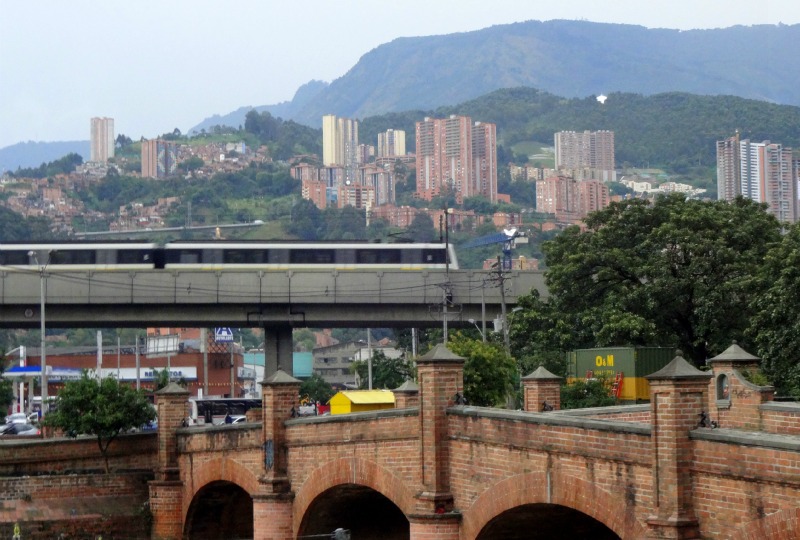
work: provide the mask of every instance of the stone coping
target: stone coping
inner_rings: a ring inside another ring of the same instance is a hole
[[[764,403],[760,405],[761,410],[800,414],[800,403],[796,402],[776,402],[773,401]]]
[[[715,429],[707,428],[701,428],[693,430],[689,434],[691,439],[765,448],[800,452],[800,436],[792,436],[767,433],[762,431],[749,431],[726,429],[719,428]]]
[[[571,416],[613,415],[625,413],[631,413],[650,412],[651,409],[650,404],[632,404],[630,405],[622,405],[599,407],[572,409],[564,409],[556,411],[549,411],[549,414]]]
[[[333,423],[370,421],[382,418],[388,418],[412,416],[419,416],[419,410],[416,406],[411,408],[393,409],[384,409],[372,411],[332,415],[312,416],[293,418],[289,419],[285,422],[287,426],[303,425],[308,424]]]
[[[448,414],[467,417],[490,418],[518,422],[554,426],[564,426],[617,433],[626,433],[651,436],[651,424],[636,422],[614,421],[579,417],[562,414],[552,414],[554,412],[538,413],[481,407],[465,406],[467,407],[455,407],[448,409]]]

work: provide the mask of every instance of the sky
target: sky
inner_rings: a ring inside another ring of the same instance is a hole
[[[212,114],[226,114],[242,106],[259,106],[290,100],[299,86],[313,79],[329,82],[345,74],[367,52],[398,37],[450,34],[521,21],[562,19],[639,25],[651,28],[700,29],[759,24],[800,24],[800,0],[557,0],[406,0],[389,2],[370,0],[239,0],[231,3],[217,0],[69,0],[0,0],[0,148],[26,141],[89,140],[90,117],[103,116],[115,118],[115,132],[133,138],[154,137],[177,128],[184,132]]]

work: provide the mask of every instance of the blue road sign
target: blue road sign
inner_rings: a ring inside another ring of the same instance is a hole
[[[223,342],[234,342],[234,337],[231,328],[223,327],[221,328],[215,328],[214,333],[214,339],[216,343]]]

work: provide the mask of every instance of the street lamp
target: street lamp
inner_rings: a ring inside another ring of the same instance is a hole
[[[477,330],[480,334],[484,343],[486,343],[486,336],[485,334],[477,324],[476,320],[472,318],[469,318],[468,321],[469,322],[475,326]]]
[[[45,270],[50,261],[53,251],[49,249],[47,261],[42,265],[39,261],[36,251],[29,251],[28,254],[36,263],[39,267],[40,281],[40,325],[41,341],[40,364],[41,374],[40,372],[41,382],[41,414],[42,418],[48,411],[48,380],[46,366],[45,305],[45,291],[46,277]]]

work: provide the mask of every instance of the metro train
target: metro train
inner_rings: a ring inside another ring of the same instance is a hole
[[[459,268],[453,244],[439,243],[279,242],[269,241],[175,241],[162,244],[150,242],[130,241],[126,242],[62,242],[12,243],[0,244],[0,266],[36,270],[46,267],[48,271],[104,270],[187,269],[203,270],[244,269],[264,270],[301,269],[397,269],[410,270]]]

